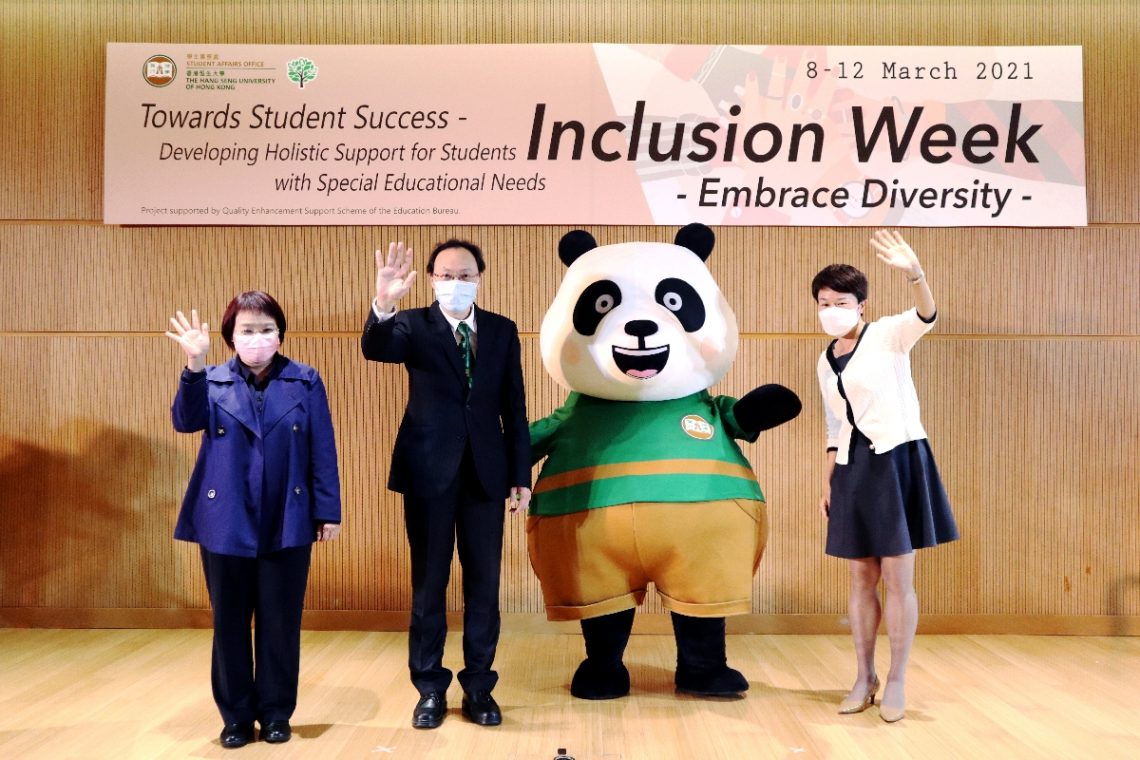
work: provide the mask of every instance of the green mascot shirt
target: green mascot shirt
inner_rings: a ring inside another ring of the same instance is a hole
[[[547,457],[535,486],[530,513],[539,516],[555,516],[631,502],[699,502],[736,498],[764,500],[754,472],[733,438],[754,442],[759,434],[741,431],[731,411],[737,399],[727,396],[712,396],[705,390],[682,398],[663,401],[611,401],[571,392],[564,405],[548,417],[530,424],[532,462]]]

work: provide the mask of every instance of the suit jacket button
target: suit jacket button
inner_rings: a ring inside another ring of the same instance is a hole
[[[299,496],[302,492],[302,488],[298,486],[293,489],[295,494]]]
[[[218,427],[217,430],[217,435],[220,436],[224,436],[225,434],[225,428],[223,427]]]
[[[296,423],[294,423],[292,427],[293,432],[298,432],[300,429],[300,425]]]
[[[207,493],[207,498],[210,499],[214,499],[216,496],[216,492],[214,489],[210,489]]]

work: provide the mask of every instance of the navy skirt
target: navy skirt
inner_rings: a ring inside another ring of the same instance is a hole
[[[882,455],[876,454],[867,438],[855,429],[852,436],[848,465],[835,465],[831,480],[831,493],[826,550],[827,555],[851,559],[905,555],[916,550],[959,539],[957,527],[927,440],[907,442]]]

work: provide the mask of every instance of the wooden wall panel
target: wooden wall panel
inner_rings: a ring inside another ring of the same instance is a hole
[[[162,330],[174,308],[197,308],[217,321],[235,291],[263,287],[281,300],[294,333],[356,333],[362,326],[374,286],[374,250],[395,238],[412,242],[421,269],[433,244],[454,235],[477,240],[487,253],[488,268],[479,296],[481,305],[511,315],[523,333],[536,333],[565,270],[556,255],[558,240],[570,227],[353,227],[345,228],[105,227],[99,224],[0,224],[0,248],[9,280],[21,285],[0,302],[0,324],[6,332],[132,332]],[[1140,314],[1132,306],[1132,293],[1121,284],[1136,280],[1140,269],[1140,227],[1128,225],[1059,230],[920,229],[906,233],[923,260],[943,313],[938,332],[969,335],[1048,336],[1135,336],[1140,333]],[[842,260],[862,268],[870,278],[869,314],[879,315],[908,304],[904,278],[876,262],[866,228],[716,228],[718,240],[708,264],[736,314],[742,334],[811,334],[818,331],[810,294],[810,279],[822,266]],[[601,245],[636,240],[672,241],[677,228],[628,226],[592,229]],[[421,276],[407,302],[414,307],[430,303],[430,281]]]
[[[207,604],[196,548],[169,538],[198,440],[171,431],[168,411],[180,363],[178,349],[160,335],[173,309],[196,307],[215,322],[234,291],[257,286],[277,295],[291,320],[286,352],[319,368],[329,388],[341,457],[346,526],[342,540],[316,549],[308,608],[331,615],[398,616],[411,604],[400,500],[384,488],[391,445],[407,393],[404,370],[363,361],[356,342],[374,277],[371,251],[396,236],[415,242],[421,265],[431,244],[452,235],[475,239],[487,249],[489,266],[479,303],[513,317],[521,327],[531,418],[548,414],[565,396],[544,372],[537,350],[538,327],[563,273],[554,253],[565,226],[244,228],[102,227],[103,60],[106,41],[299,43],[622,42],[857,44],[1084,44],[1090,228],[1084,229],[926,229],[909,231],[939,298],[941,322],[914,352],[914,368],[928,430],[962,529],[962,541],[921,554],[917,580],[922,612],[952,628],[995,630],[986,619],[1035,621],[1036,630],[1071,630],[1071,621],[1140,617],[1140,476],[1133,457],[1140,443],[1140,314],[1131,301],[1140,270],[1140,151],[1129,127],[1138,109],[1138,55],[1127,34],[1140,23],[1140,6],[1121,0],[1098,2],[799,3],[622,1],[373,3],[346,1],[165,3],[158,0],[40,3],[0,2],[0,45],[21,75],[0,78],[8,146],[0,156],[0,373],[10,384],[0,396],[0,610],[57,611],[80,620],[139,620],[131,611],[201,610]],[[736,365],[716,392],[739,394],[762,382],[782,382],[802,395],[802,417],[745,447],[768,498],[771,538],[754,587],[753,612],[790,630],[844,618],[847,567],[821,553],[826,528],[817,510],[823,428],[813,365],[824,344],[807,291],[811,276],[826,263],[848,260],[870,274],[872,317],[907,307],[907,288],[870,255],[867,229],[721,228],[710,267],[737,313],[743,339]],[[502,608],[511,613],[541,615],[541,593],[526,560],[524,519],[507,522]],[[672,239],[672,228],[612,226],[592,230],[601,243]],[[423,282],[408,305],[429,301]],[[452,584],[450,607],[460,609],[458,583]]]
[[[1011,342],[933,335],[914,351],[915,372],[927,424],[964,540],[923,554],[918,577],[924,611],[949,615],[1139,615],[1134,558],[1140,555],[1133,452],[1140,423],[1140,386],[1130,380],[1140,359],[1136,341],[1051,339]],[[179,367],[175,347],[156,334],[100,337],[0,337],[0,370],[6,378],[30,374],[27,398],[5,395],[0,481],[0,607],[143,607],[200,606],[206,603],[193,547],[169,539],[178,503],[193,461],[198,437],[170,431],[168,409]],[[407,392],[402,368],[369,364],[359,357],[355,336],[287,338],[289,354],[320,367],[328,385],[344,475],[345,525],[342,540],[317,549],[310,598],[311,609],[396,611],[408,609],[408,563],[399,498],[385,490],[389,449]],[[845,563],[822,556],[825,526],[816,508],[822,459],[822,413],[812,369],[823,340],[808,336],[746,339],[734,370],[715,391],[738,395],[763,382],[782,382],[800,393],[806,407],[800,418],[745,447],[768,498],[771,538],[755,587],[754,612],[765,614],[841,614],[846,605]],[[527,563],[523,518],[508,518],[502,603],[509,612],[541,612],[541,595]],[[524,340],[529,405],[535,418],[551,411],[565,395],[540,372],[536,337]]]

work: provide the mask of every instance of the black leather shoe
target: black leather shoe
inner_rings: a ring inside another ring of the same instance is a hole
[[[477,691],[472,693],[465,693],[462,702],[462,713],[471,721],[482,726],[493,726],[500,725],[502,721],[501,710],[489,691]]]
[[[262,725],[261,734],[260,738],[264,741],[270,743],[284,743],[289,741],[292,733],[290,724],[288,720],[274,720]]]
[[[223,747],[229,749],[242,747],[254,740],[254,727],[252,722],[248,723],[234,723],[225,725],[219,737],[220,742]]]
[[[413,712],[412,722],[413,728],[430,729],[438,727],[442,722],[447,710],[447,704],[445,694],[438,692],[431,692],[421,696]]]

